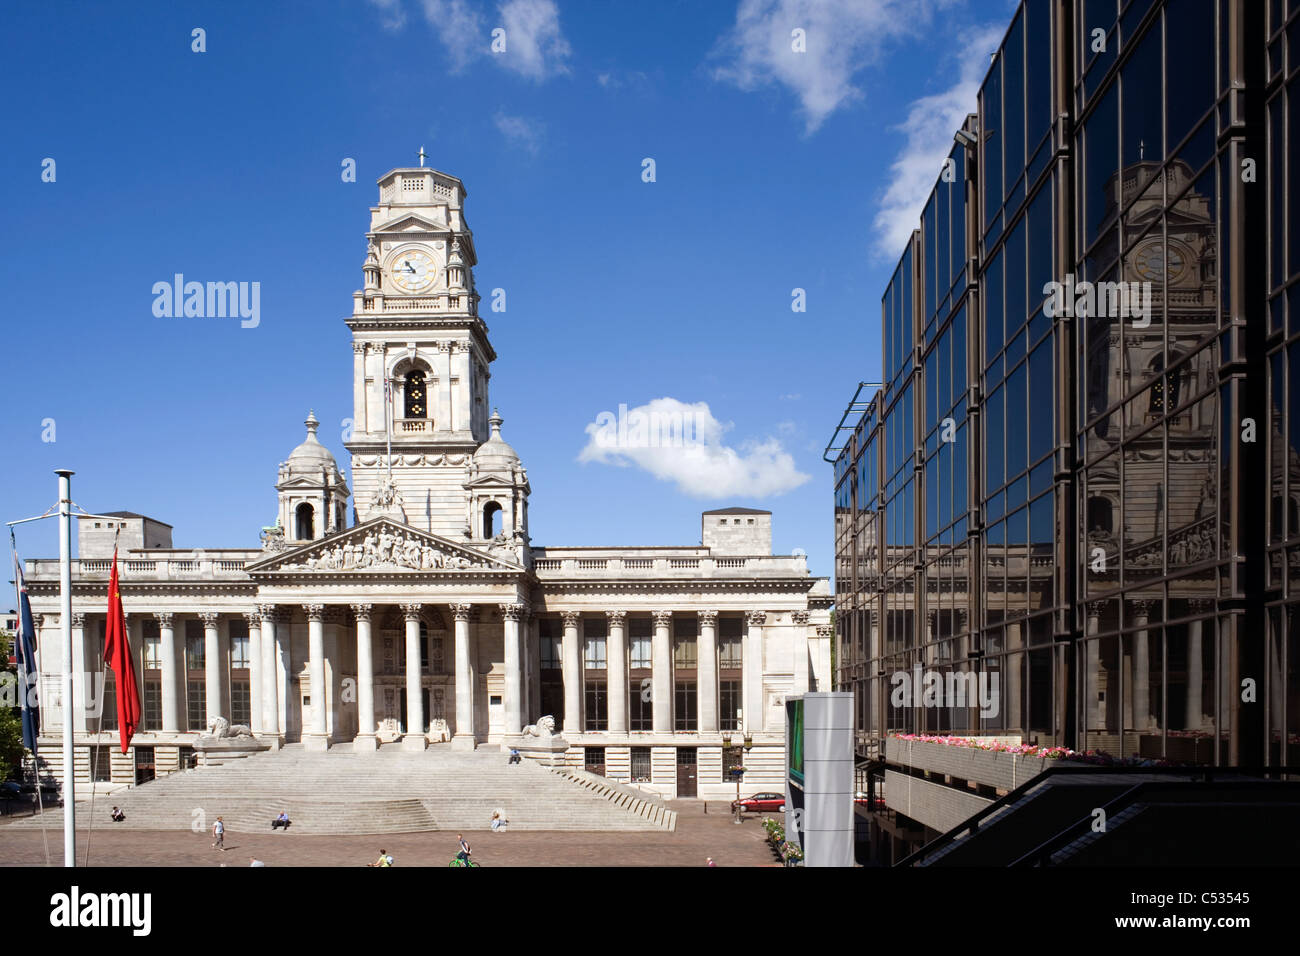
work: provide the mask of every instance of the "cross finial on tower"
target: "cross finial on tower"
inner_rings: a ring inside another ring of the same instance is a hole
[[[426,158],[426,154],[422,145],[418,155],[420,167],[423,167]]]

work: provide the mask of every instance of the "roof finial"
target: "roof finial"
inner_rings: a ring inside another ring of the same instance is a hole
[[[309,436],[314,436],[320,423],[314,415],[314,410],[309,410],[308,416],[304,423],[306,425]]]
[[[492,415],[489,419],[489,424],[492,430],[493,435],[499,437],[500,430],[503,420],[499,413],[498,409],[494,407]]]
[[[421,147],[418,155],[419,159],[419,163],[420,167],[424,167],[426,156],[423,145]]]

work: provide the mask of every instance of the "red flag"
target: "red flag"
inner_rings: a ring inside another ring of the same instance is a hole
[[[139,725],[141,708],[119,592],[118,577],[117,550],[115,546],[109,586],[105,649],[105,662],[113,669],[116,680],[116,701],[121,751],[127,753],[129,743]]]

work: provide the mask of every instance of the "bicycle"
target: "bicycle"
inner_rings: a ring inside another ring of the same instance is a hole
[[[449,863],[449,867],[480,867],[479,863],[470,859],[463,860],[458,856],[452,859]]]

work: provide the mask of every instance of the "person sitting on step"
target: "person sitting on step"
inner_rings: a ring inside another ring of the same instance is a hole
[[[286,832],[291,824],[286,810],[282,812],[271,824],[273,830],[283,828]]]

